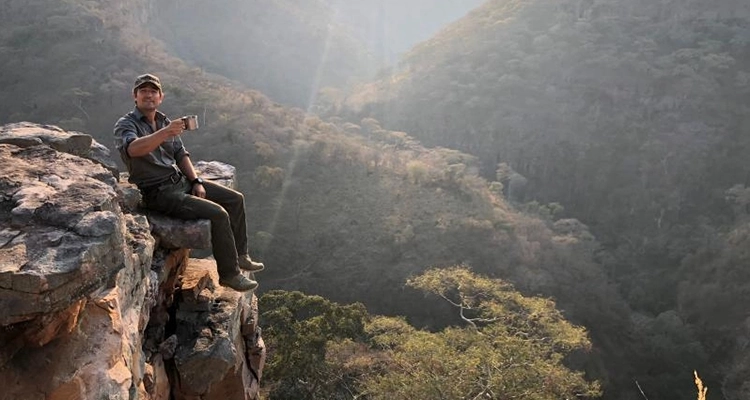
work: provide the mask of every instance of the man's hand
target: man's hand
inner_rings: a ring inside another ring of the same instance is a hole
[[[205,198],[206,194],[205,187],[201,184],[194,184],[192,187],[192,194],[197,197],[201,198]]]
[[[185,126],[183,119],[175,119],[170,122],[170,124],[163,128],[163,129],[168,137],[173,137],[178,136],[183,133]]]

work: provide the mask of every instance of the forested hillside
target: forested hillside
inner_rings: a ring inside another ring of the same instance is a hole
[[[629,311],[594,258],[599,245],[586,226],[573,219],[558,219],[555,205],[527,204],[525,214],[509,206],[502,195],[503,184],[478,177],[479,164],[474,156],[444,148],[427,149],[404,132],[383,129],[374,118],[349,123],[335,118],[326,121],[297,109],[286,108],[232,80],[209,73],[176,57],[165,43],[150,36],[148,28],[166,18],[156,2],[112,0],[97,2],[49,0],[4,0],[0,4],[0,123],[30,120],[85,131],[106,145],[112,144],[112,126],[116,118],[132,108],[131,86],[135,75],[148,71],[161,76],[165,90],[164,111],[171,115],[199,114],[202,129],[183,135],[194,159],[215,159],[237,166],[240,187],[246,194],[253,256],[262,259],[269,268],[260,276],[261,290],[294,289],[344,302],[361,301],[374,313],[405,316],[415,326],[436,330],[464,323],[449,306],[406,286],[407,279],[431,267],[446,267],[463,264],[484,276],[509,282],[523,295],[553,297],[557,303],[533,299],[544,306],[545,314],[489,307],[490,316],[499,315],[521,325],[512,337],[528,335],[523,324],[545,327],[551,321],[541,317],[551,312],[556,324],[562,316],[590,330],[594,352],[577,351],[563,359],[572,349],[585,350],[587,342],[576,327],[576,338],[536,349],[532,358],[539,370],[554,374],[561,362],[586,371],[588,380],[600,379],[605,392],[634,394],[633,385],[621,386],[636,374],[646,374],[630,361],[644,353],[631,347],[633,331]],[[536,388],[545,375],[526,376],[522,367],[512,380]],[[522,340],[505,358],[538,341],[548,343],[549,334]],[[646,329],[658,329],[657,320],[646,318],[639,321]],[[409,352],[393,343],[390,355]],[[471,301],[488,300],[482,291]],[[489,332],[502,337],[502,325]],[[680,384],[690,388],[689,378]],[[479,335],[470,336],[481,344]]]
[[[734,0],[617,1],[492,0],[411,51],[395,74],[357,89],[343,101],[320,105],[331,113],[355,120],[373,116],[387,129],[405,130],[426,144],[452,147],[478,156],[482,177],[524,183],[506,194],[519,204],[532,201],[561,203],[563,215],[581,219],[605,246],[598,256],[639,318],[656,318],[661,327],[654,331],[641,329],[655,358],[644,369],[670,371],[705,359],[710,366],[716,394],[735,399],[748,398],[744,361],[729,355],[741,350],[750,333],[746,328],[747,277],[748,261],[744,254],[750,145],[748,133],[750,89],[750,5]],[[671,389],[665,389],[658,398],[677,398]]]

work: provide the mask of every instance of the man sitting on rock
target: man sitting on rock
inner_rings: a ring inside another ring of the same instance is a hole
[[[157,109],[162,102],[164,95],[159,78],[149,73],[137,77],[133,89],[135,108],[116,122],[114,130],[115,144],[130,175],[129,181],[137,185],[141,192],[147,208],[181,219],[209,219],[211,223],[212,246],[221,284],[239,291],[248,291],[256,288],[258,284],[241,273],[240,269],[255,272],[263,270],[264,264],[254,261],[248,256],[244,196],[239,192],[215,183],[203,180],[197,176],[180,136],[185,128],[185,123],[181,118],[171,121]]]

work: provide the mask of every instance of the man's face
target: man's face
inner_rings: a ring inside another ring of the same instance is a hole
[[[163,93],[154,86],[147,84],[136,89],[134,96],[135,103],[138,108],[143,111],[151,111],[156,110],[163,100]]]

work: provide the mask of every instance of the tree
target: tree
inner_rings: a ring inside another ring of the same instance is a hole
[[[263,334],[270,352],[263,377],[271,383],[271,398],[298,399],[335,399],[341,381],[327,364],[326,357],[326,346],[328,342],[348,338],[361,338],[364,334],[364,321],[368,316],[364,306],[359,303],[342,306],[318,296],[309,296],[297,291],[289,292],[276,290],[264,294],[259,300],[259,309],[263,310],[260,320],[267,324]]]
[[[447,328],[439,332],[417,330],[400,317],[369,316],[360,304],[342,306],[318,296],[308,296],[298,292],[271,291],[260,298],[261,319],[270,326],[265,331],[269,347],[266,380],[271,388],[271,398],[328,399],[360,398],[375,399],[452,399],[518,398],[529,399],[571,398],[596,398],[601,393],[597,382],[588,382],[582,372],[573,371],[564,365],[564,358],[572,353],[588,350],[590,346],[585,330],[566,321],[550,299],[524,297],[503,281],[478,276],[464,266],[444,269],[432,269],[409,281],[407,285],[438,296],[456,307],[466,326]]]
[[[367,377],[364,382],[365,392],[371,399],[468,399],[501,398],[545,399],[554,398],[592,398],[600,395],[598,382],[586,382],[583,373],[570,370],[562,364],[564,357],[574,351],[588,349],[590,345],[584,330],[566,322],[551,300],[540,298],[526,298],[502,281],[477,276],[464,266],[444,269],[433,269],[409,281],[408,285],[436,295],[457,308],[460,316],[469,325],[465,327],[451,327],[437,333],[413,330],[392,319],[375,319],[368,327],[368,332],[373,334],[373,343],[390,353],[392,358],[385,373]]]

